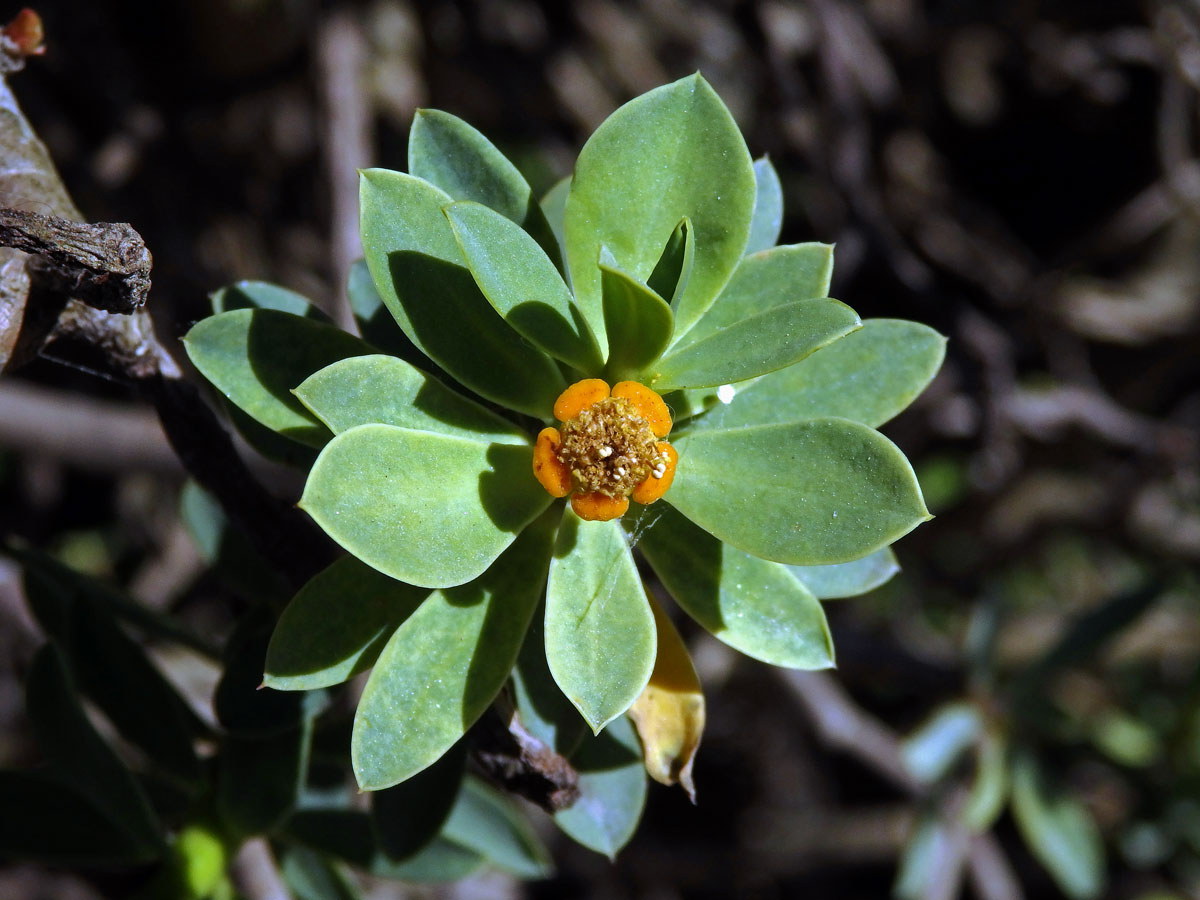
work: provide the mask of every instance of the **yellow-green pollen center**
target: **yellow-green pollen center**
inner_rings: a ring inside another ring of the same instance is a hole
[[[625,399],[609,397],[582,410],[577,416],[563,424],[561,431],[562,440],[556,456],[570,470],[574,489],[584,493],[599,493],[615,498],[628,496],[660,463],[656,437],[645,419]]]

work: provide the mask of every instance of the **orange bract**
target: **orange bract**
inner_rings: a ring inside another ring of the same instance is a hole
[[[609,385],[601,379],[591,378],[582,380],[573,384],[561,393],[554,404],[553,411],[554,416],[560,421],[565,422],[577,416],[580,412],[598,402],[607,398],[610,394]]]
[[[628,401],[647,422],[656,436],[661,438],[669,434],[672,427],[672,419],[669,409],[658,393],[640,383],[632,381],[618,382],[613,388],[611,395]]]
[[[625,497],[614,498],[600,493],[574,493],[571,498],[571,506],[577,516],[585,521],[606,521],[618,518],[628,510],[629,498]]]
[[[653,472],[634,489],[631,496],[634,501],[645,506],[660,499],[671,485],[675,473],[678,460],[678,454],[668,442],[659,442],[657,446],[659,452],[662,457],[662,467],[658,476]]]
[[[533,454],[533,472],[540,484],[555,498],[565,497],[571,491],[571,478],[569,469],[558,459],[557,452],[561,442],[561,436],[558,430],[552,427],[546,427],[538,435]]]

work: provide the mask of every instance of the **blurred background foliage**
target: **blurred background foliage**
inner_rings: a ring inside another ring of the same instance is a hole
[[[896,546],[903,573],[873,595],[827,604],[840,662],[832,682],[751,665],[694,629],[687,632],[708,695],[709,727],[696,765],[697,809],[678,791],[654,788],[640,832],[615,863],[555,839],[555,878],[529,885],[494,873],[415,895],[459,897],[884,897],[1017,897],[1100,896],[1146,900],[1200,896],[1200,476],[1200,158],[1196,133],[1200,75],[1200,5],[1192,2],[986,2],[715,0],[360,2],[301,0],[46,0],[47,53],[11,82],[78,204],[93,221],[131,221],[155,255],[153,313],[168,343],[207,312],[207,292],[243,277],[273,280],[318,299],[336,318],[357,239],[356,166],[404,167],[405,134],[417,106],[449,109],[492,137],[542,190],[563,174],[587,134],[621,101],[699,68],[731,108],[754,154],[770,153],[786,192],[785,242],[836,242],[835,293],[866,315],[926,321],[951,338],[945,368],[925,397],[886,430],[914,461],[936,519]],[[124,387],[42,359],[0,384],[0,534],[15,536],[80,571],[104,577],[218,645],[229,635],[245,603],[215,575],[178,515],[183,477],[149,409],[133,403]],[[43,637],[24,606],[16,565],[0,560],[0,768],[38,760],[20,686]],[[119,896],[120,881],[24,864],[0,867],[0,897]],[[148,648],[210,727],[216,666],[151,634]],[[296,475],[259,461],[257,470],[282,497],[299,494]],[[238,858],[239,883],[248,894],[262,858]],[[394,883],[376,882],[371,897],[411,896]]]

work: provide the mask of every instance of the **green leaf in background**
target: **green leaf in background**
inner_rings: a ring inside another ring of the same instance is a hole
[[[462,202],[444,208],[464,257],[477,285],[499,315],[517,332],[543,351],[588,375],[597,375],[604,364],[596,340],[556,267],[532,238],[511,220],[479,203]]]
[[[408,161],[410,174],[433,184],[457,201],[475,201],[492,209],[519,225],[539,244],[555,266],[561,269],[559,245],[542,210],[521,173],[483,134],[458,117],[440,110],[420,109],[414,118],[409,136]]]
[[[823,565],[853,560],[886,546],[929,518],[911,465],[897,447],[876,431],[845,419],[817,419],[786,425],[767,425],[731,430],[693,432],[672,442],[680,457],[675,480],[665,500],[702,528],[734,547],[763,558],[795,565]]]
[[[603,310],[610,348],[605,373],[609,381],[616,382],[633,376],[659,357],[669,342],[673,326],[673,314],[665,301],[648,287],[621,270],[607,248],[601,248],[600,258]]]
[[[688,218],[684,217],[672,232],[654,269],[646,281],[647,287],[670,304],[673,309],[679,298],[684,293],[694,262],[695,245],[694,240],[694,231]]]
[[[859,559],[844,563],[821,566],[792,566],[788,569],[802,584],[820,600],[837,599],[859,596],[869,592],[887,582],[899,571],[900,567],[892,550],[886,547]]]
[[[568,835],[581,845],[612,858],[631,838],[641,817],[647,790],[647,778],[637,735],[626,716],[612,721],[602,734],[586,738],[569,759],[579,775],[580,796],[572,806],[554,814],[554,822]]]
[[[1079,801],[1059,791],[1049,782],[1035,757],[1030,752],[1023,752],[1014,759],[1012,775],[1012,810],[1019,830],[1028,848],[1053,877],[1059,888],[1073,900],[1089,900],[1102,895],[1105,882],[1105,865],[1103,840],[1090,814]]]
[[[711,304],[742,255],[749,231],[755,196],[755,178],[752,162],[736,123],[709,84],[697,74],[653,90],[623,105],[598,127],[579,154],[565,211],[564,226],[568,260],[578,302],[606,352],[610,343],[603,335],[600,276],[594,265],[601,246],[607,246],[632,276],[643,281],[651,275],[667,242],[683,217],[688,217],[694,229],[695,256],[687,287],[675,306],[677,332],[684,333]]]
[[[951,703],[940,708],[933,717],[905,739],[900,749],[906,769],[919,781],[929,785],[946,776],[980,738],[983,724],[980,714],[974,705],[967,703]]]
[[[26,684],[26,711],[38,745],[53,777],[77,791],[109,821],[109,827],[118,830],[143,859],[156,858],[166,849],[162,829],[145,795],[131,772],[93,727],[84,712],[62,655],[52,642],[39,648],[30,664]]]
[[[491,703],[511,671],[541,591],[551,548],[554,514],[549,514],[523,532],[516,542],[475,582],[432,594],[395,632],[378,659],[360,699],[354,725],[351,750],[355,775],[362,790],[389,788],[422,770],[442,756]]]
[[[337,435],[359,425],[376,423],[500,443],[528,445],[528,437],[515,425],[452,390],[408,363],[393,356],[371,355],[346,359],[320,370],[300,384],[295,393],[305,405]]]
[[[258,607],[242,617],[227,643],[223,657],[225,667],[214,693],[214,708],[218,719],[228,732],[244,737],[263,738],[274,736],[293,729],[328,703],[328,697],[324,691],[294,692],[263,689],[263,676],[273,617],[264,607]]]
[[[582,522],[568,507],[564,515],[551,564],[546,599],[546,657],[555,681],[596,733],[627,709],[645,687],[654,666],[656,643],[654,619],[645,596],[644,589],[619,522]]]
[[[466,266],[443,207],[453,202],[450,196],[422,180],[389,170],[373,169],[363,171],[360,182],[361,231],[365,257],[379,293],[406,335],[434,362],[469,389],[490,400],[537,417],[548,417],[555,399],[567,385],[553,361],[510,328],[483,296]]]
[[[906,408],[934,377],[944,358],[945,338],[924,325],[902,320],[866,319],[861,329],[836,341],[793,366],[771,374],[738,392],[728,406],[711,411],[718,427],[731,428],[741,425],[800,421],[805,419],[832,416],[850,419],[872,427],[879,426]]]
[[[833,246],[819,243],[805,243],[776,247],[747,256],[740,260],[730,279],[712,305],[686,335],[678,336],[672,352],[677,352],[699,341],[712,336],[750,317],[788,303],[828,297],[833,267]]]
[[[836,300],[826,298],[784,304],[744,319],[682,349],[670,352],[652,367],[649,385],[660,393],[685,388],[708,387],[746,380],[794,364],[820,348],[861,327],[861,321],[852,309]]]
[[[434,764],[395,786],[371,794],[372,818],[378,845],[390,859],[401,861],[414,855],[434,840],[441,831],[457,801],[463,781],[467,754],[466,742],[460,740]]]
[[[548,852],[529,824],[508,799],[473,776],[464,779],[457,801],[443,830],[444,837],[458,845],[481,854],[493,865],[519,878],[538,879],[547,877],[552,871],[552,862]]]
[[[362,894],[348,875],[335,863],[316,852],[300,846],[292,846],[284,853],[280,870],[282,878],[296,900],[361,900]]]
[[[992,827],[1003,811],[1010,794],[1008,745],[1005,737],[994,729],[989,729],[984,732],[977,755],[976,772],[963,808],[963,822],[976,833],[984,833]]]
[[[527,731],[560,754],[569,756],[588,733],[587,725],[575,707],[566,697],[553,679],[546,657],[545,622],[545,607],[543,603],[533,617],[512,675],[516,704],[522,725]]]
[[[332,326],[287,313],[266,309],[240,309],[203,319],[193,327],[183,339],[188,355],[197,368],[227,399],[258,422],[291,439],[319,448],[330,436],[292,394],[291,390],[314,372],[341,358],[375,352],[369,344]]]
[[[636,525],[640,550],[679,606],[714,636],[740,652],[767,663],[797,669],[822,669],[834,666],[832,638],[820,602],[789,572],[788,567],[751,556],[723,543],[697,527],[672,508],[649,507],[641,516],[648,526]]]
[[[347,278],[346,294],[360,332],[365,340],[383,352],[397,356],[415,365],[429,367],[433,364],[412,342],[397,325],[396,321],[380,296],[365,260],[360,258],[352,264]]]
[[[952,843],[957,839],[950,824],[930,814],[925,814],[920,817],[901,857],[893,894],[895,900],[921,900],[934,895],[943,888],[948,876],[945,863],[956,855]]]
[[[288,820],[282,836],[317,851],[346,861],[367,873],[378,877],[423,883],[437,883],[454,881],[467,877],[485,863],[483,856],[440,836],[419,852],[402,862],[391,861],[376,844],[371,819],[367,813],[348,809],[311,809],[299,811]]]
[[[783,216],[783,198],[782,187],[777,172],[766,155],[753,162],[756,185],[755,201],[749,236],[744,253],[749,255],[775,246],[781,231]]]
[[[147,656],[145,650],[118,626],[102,590],[81,576],[69,577],[58,565],[47,560],[39,564],[27,562],[24,573],[24,588],[29,607],[47,635],[53,638],[71,667],[79,689],[97,704],[125,739],[143,749],[151,760],[185,781],[198,781],[201,773],[193,741],[207,732],[179,694]]]
[[[217,808],[226,832],[240,837],[271,832],[293,812],[302,789],[307,768],[313,721],[310,716],[301,725],[268,737],[246,737],[228,734],[222,742],[218,760],[217,789]]]
[[[420,605],[430,591],[400,582],[373,569],[350,555],[339,560],[317,575],[303,587],[282,614],[272,634],[267,653],[263,681],[267,687],[278,690],[310,690],[342,683],[373,664],[394,630]]]
[[[556,239],[560,252],[560,258],[565,259],[566,254],[564,232],[564,220],[566,203],[572,180],[571,176],[566,176],[555,183],[542,197],[539,204]],[[569,269],[562,273],[567,284],[571,285]]]
[[[144,864],[157,858],[161,852],[157,844],[148,843],[144,836],[129,832],[127,823],[102,806],[92,795],[43,772],[0,771],[0,809],[5,811],[0,817],[0,858],[60,865],[110,866]]]
[[[394,578],[423,587],[446,587],[466,583],[480,574],[552,500],[531,475],[531,447],[377,424],[358,426],[338,435],[325,447],[310,474],[299,505],[338,543],[365,563]]]
[[[246,280],[223,287],[212,293],[209,297],[213,313],[218,314],[239,309],[270,309],[327,323],[330,321],[328,316],[301,294],[278,285],[267,282]]]

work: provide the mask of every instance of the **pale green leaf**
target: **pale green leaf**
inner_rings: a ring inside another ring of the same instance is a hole
[[[529,440],[519,428],[396,357],[376,354],[343,360],[319,371],[300,384],[294,392],[302,403],[337,435],[359,425],[376,423],[500,443],[527,444]]]
[[[746,380],[794,364],[820,348],[861,327],[857,314],[849,307],[833,299],[825,298],[783,304],[736,322],[701,340],[669,353],[650,368],[650,386],[660,392],[689,388],[708,387]]]
[[[213,313],[217,314],[238,309],[271,309],[324,322],[329,322],[328,316],[310,302],[308,298],[296,292],[278,285],[266,282],[247,280],[223,287],[209,295]]]
[[[376,663],[357,707],[351,743],[352,764],[359,786],[366,791],[392,786],[423,770],[443,755],[489,706],[509,676],[542,589],[551,548],[554,517],[552,513],[525,530],[509,550],[474,582],[434,593],[395,631]]]
[[[458,845],[477,852],[497,868],[523,879],[546,878],[552,871],[552,859],[528,822],[508,799],[473,776],[468,776],[464,781],[456,803],[443,829],[442,836]]]
[[[697,431],[672,441],[680,458],[674,482],[665,499],[698,525],[720,539],[755,556],[795,565],[822,565],[853,560],[886,546],[929,518],[913,470],[901,451],[878,432],[845,419],[817,419],[803,422],[714,431]]]
[[[568,259],[578,302],[605,350],[609,347],[603,332],[600,275],[594,265],[601,246],[607,246],[632,276],[645,281],[653,271],[667,242],[682,218],[688,216],[694,228],[695,256],[687,286],[675,309],[678,329],[685,331],[706,310],[729,277],[746,244],[754,204],[755,180],[752,161],[736,124],[710,85],[697,74],[648,92],[619,108],[596,130],[580,153],[566,206],[564,226]]]
[[[883,548],[859,559],[844,563],[821,566],[790,566],[790,571],[818,598],[822,600],[852,597],[867,593],[890,580],[899,570],[899,565],[891,548]]]
[[[777,242],[781,231],[783,216],[783,199],[782,188],[777,172],[766,155],[753,163],[756,185],[755,202],[748,241],[744,253],[750,254],[773,247]]]
[[[1089,900],[1102,895],[1105,881],[1105,868],[1103,840],[1089,812],[1079,801],[1062,792],[1059,787],[1050,783],[1032,753],[1024,752],[1015,759],[1012,774],[1012,809],[1017,825],[1028,848],[1053,877],[1059,888],[1073,900]]]
[[[379,572],[350,555],[337,561],[310,580],[296,595],[279,618],[268,647],[263,684],[277,690],[310,690],[342,683],[372,665],[395,628],[413,612],[428,594],[428,590],[405,584]]]
[[[694,231],[688,218],[684,217],[672,233],[665,246],[658,262],[646,282],[647,286],[659,296],[666,300],[674,308],[685,291],[694,261],[695,244],[694,239]]]
[[[571,176],[566,176],[558,181],[544,194],[539,203],[558,244],[561,258],[565,259],[566,254],[564,232],[564,220],[566,203],[572,180]],[[566,281],[570,285],[570,274],[569,270],[562,272]]]
[[[712,305],[686,334],[676,334],[674,352],[713,335],[745,319],[787,303],[828,297],[833,267],[833,246],[819,243],[805,243],[775,247],[749,255],[740,260],[730,279]]]
[[[718,639],[746,655],[770,664],[799,669],[822,669],[834,666],[833,643],[823,610],[816,597],[782,565],[754,557],[717,540],[665,504],[648,507],[641,516],[639,549],[679,606]]]
[[[568,508],[565,512],[550,569],[545,620],[547,660],[555,681],[596,733],[628,708],[646,685],[653,668],[656,646],[654,619],[645,596],[644,589],[619,522],[583,522]]]
[[[510,328],[486,300],[469,272],[449,223],[442,211],[454,198],[418,178],[381,169],[363,171],[360,182],[361,232],[366,260],[380,295],[404,332],[426,355],[459,382],[489,400],[538,417],[548,417],[555,399],[567,386],[553,361]]]
[[[538,242],[556,267],[560,265],[559,247],[544,214],[525,179],[512,163],[479,131],[458,117],[440,110],[422,109],[417,111],[410,130],[408,153],[409,173],[441,189],[457,201],[474,201],[489,207],[519,225]]]
[[[907,737],[901,745],[901,755],[906,768],[920,782],[930,784],[944,777],[980,738],[984,724],[977,708],[968,702],[946,704],[936,712],[931,719]]]
[[[522,725],[527,731],[560,754],[567,755],[573,752],[588,732],[587,725],[554,680],[546,659],[545,612],[544,605],[533,618],[513,672],[513,688],[517,709]]]
[[[710,411],[718,427],[732,428],[743,425],[799,421],[805,419],[830,416],[843,417],[877,428],[900,412],[928,385],[940,367],[944,356],[945,338],[924,325],[903,320],[868,319],[860,330],[845,336],[793,366],[771,374],[738,392],[728,406]]]
[[[365,563],[394,578],[423,587],[445,587],[461,584],[477,577],[552,500],[532,476],[532,451],[530,447],[378,424],[361,425],[339,434],[325,448],[311,470],[300,504],[334,540]]]
[[[554,813],[555,823],[575,841],[612,859],[634,834],[644,806],[647,790],[647,779],[637,736],[628,718],[622,717],[611,722],[602,734],[587,738],[569,758],[579,775],[580,796],[572,806]]]
[[[601,248],[600,260],[604,320],[609,339],[609,355],[605,370],[608,380],[615,382],[630,378],[659,357],[669,342],[673,326],[673,315],[668,304],[648,287],[621,270],[606,248]]]
[[[599,348],[590,328],[575,304],[574,299],[555,266],[533,239],[511,220],[479,203],[462,202],[449,205],[445,210],[465,259],[478,286],[499,315],[516,331],[538,348],[590,376],[598,374],[603,364]]]
[[[374,348],[359,339],[332,326],[273,309],[240,309],[202,319],[182,338],[191,362],[228,400],[264,426],[292,439],[320,448],[329,437],[328,431],[305,409],[290,391],[308,376],[331,363],[347,357],[376,352]]]

